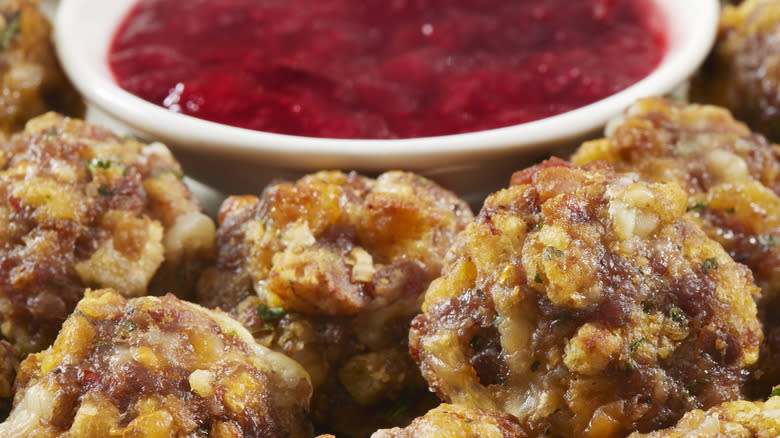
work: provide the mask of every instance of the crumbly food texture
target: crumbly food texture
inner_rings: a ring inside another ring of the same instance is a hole
[[[371,435],[371,438],[433,438],[440,437],[463,438],[504,438],[513,437],[517,438],[528,437],[527,433],[517,419],[503,412],[487,410],[445,403],[431,410],[423,416],[415,419],[408,427],[380,430]]]
[[[119,436],[146,437],[306,437],[313,435],[306,412],[311,394],[310,380],[301,366],[290,359],[256,344],[244,327],[221,311],[209,310],[171,296],[128,299],[110,289],[88,290],[66,322],[52,347],[40,353],[30,355],[22,362],[17,379],[14,406],[9,418],[0,425],[0,432],[7,436],[44,437],[94,437]]]
[[[338,432],[339,436],[366,436],[381,426],[402,424],[436,405],[435,397],[431,396],[407,352],[408,327],[412,317],[419,312],[423,294],[430,281],[439,275],[443,256],[457,234],[474,218],[467,205],[453,194],[433,182],[410,172],[390,171],[372,179],[353,173],[326,171],[308,175],[295,182],[271,184],[261,196],[233,196],[222,203],[217,234],[217,266],[206,271],[197,285],[200,303],[232,311],[255,335],[260,343],[289,355],[304,365],[312,377],[315,389],[311,412],[322,429]]]
[[[735,260],[748,265],[762,291],[758,301],[758,310],[766,335],[752,396],[761,397],[767,388],[780,383],[780,315],[777,311],[780,302],[780,146],[769,143],[762,135],[752,133],[745,124],[735,120],[726,109],[705,105],[690,105],[667,99],[653,98],[638,101],[627,110],[624,116],[611,123],[605,138],[584,143],[572,157],[573,163],[580,164],[604,160],[620,172],[631,172],[651,181],[673,181],[681,185],[687,194],[687,215],[699,224],[710,237],[720,243]]]
[[[85,287],[112,287],[130,297],[152,292],[176,291],[186,296],[193,287],[194,273],[213,256],[214,223],[200,211],[198,203],[181,180],[181,170],[168,149],[159,143],[147,145],[130,139],[116,137],[108,131],[79,120],[49,113],[29,121],[24,130],[0,146],[0,312],[0,332],[22,355],[46,348],[53,340],[62,323],[81,297]],[[182,279],[180,283],[171,283],[170,278]]]
[[[578,169],[557,158],[513,175],[513,185],[488,197],[476,221],[467,227],[448,254],[442,276],[431,284],[426,294],[422,314],[413,320],[409,346],[430,386],[447,402],[504,411],[516,416],[535,435],[605,437],[671,426],[687,411],[739,398],[748,368],[757,361],[761,331],[753,298],[758,292],[748,268],[734,262],[718,243],[708,238],[686,215],[687,196],[677,183],[647,183],[597,164]]]

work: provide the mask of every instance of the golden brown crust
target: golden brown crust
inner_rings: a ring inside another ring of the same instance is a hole
[[[413,321],[409,345],[427,381],[446,401],[489,409],[500,409],[516,416],[534,434],[592,437],[620,436],[634,430],[647,431],[674,424],[688,409],[710,406],[739,397],[747,367],[756,362],[761,333],[752,296],[758,292],[747,268],[734,262],[717,242],[710,240],[685,214],[687,197],[677,184],[652,184],[618,175],[605,166],[575,167],[555,159],[515,175],[512,187],[489,196],[477,220],[462,233],[448,255],[442,277],[432,283],[425,296],[424,313]]]
[[[55,56],[50,35],[51,27],[48,21],[39,10],[37,0],[2,0],[0,4],[0,133],[7,136],[23,128],[28,119],[50,110],[77,117],[84,115],[85,107],[80,97],[63,73]]]
[[[764,402],[735,401],[722,404],[706,411],[696,410],[686,413],[675,427],[646,434],[633,433],[629,438],[686,438],[690,437],[705,438],[718,438],[722,437],[737,438],[772,438],[780,436],[780,397],[776,396]]]
[[[212,256],[214,223],[200,212],[199,206],[180,179],[181,169],[166,147],[159,144],[145,145],[132,140],[117,138],[108,131],[77,120],[50,113],[31,120],[24,130],[0,147],[0,326],[1,335],[11,341],[21,354],[37,351],[49,345],[60,326],[82,295],[84,287],[111,286],[129,296],[145,294],[150,287],[173,271],[182,273],[184,278]],[[186,282],[168,290],[187,292]]]
[[[419,310],[421,296],[430,281],[439,274],[442,258],[455,236],[473,217],[466,204],[435,183],[414,174],[395,171],[382,174],[375,179],[332,171],[307,175],[295,183],[272,184],[259,198],[252,196],[231,197],[222,205],[217,240],[217,266],[207,271],[199,282],[199,302],[232,311],[256,335],[259,341],[300,361],[312,375],[315,391],[312,409],[315,420],[326,431],[338,431],[340,436],[366,436],[378,428],[401,424],[431,407],[435,400],[428,392],[406,350],[409,321]]]
[[[303,368],[287,357],[259,346],[241,325],[223,312],[204,309],[171,296],[128,299],[109,289],[87,292],[67,321],[52,347],[40,353],[30,355],[21,364],[15,387],[14,409],[6,422],[0,425],[0,432],[7,436],[46,437],[102,437],[111,436],[156,437],[304,437],[313,434],[306,414],[312,387]]]
[[[486,410],[456,405],[443,404],[416,419],[408,427],[380,430],[374,433],[370,438],[510,438],[514,437],[519,438],[528,436],[516,418],[503,412]]]
[[[780,147],[767,142],[762,136],[753,133],[742,123],[734,120],[727,110],[711,106],[689,105],[674,101],[656,98],[642,100],[634,104],[620,120],[611,124],[607,137],[583,144],[571,159],[580,164],[599,160],[607,161],[619,171],[638,173],[641,177],[654,181],[674,181],[680,184],[688,194],[688,215],[700,224],[707,234],[722,245],[734,259],[745,264],[751,269],[762,292],[758,305],[759,316],[764,325],[766,336],[753,397],[764,395],[767,387],[780,383],[780,313],[776,310],[780,304],[780,173]]]
[[[691,91],[693,101],[720,105],[730,109],[738,119],[745,121],[754,129],[775,141],[780,141],[780,119],[778,115],[780,104],[777,91],[780,87],[780,10],[780,6],[775,0],[745,0],[736,5],[725,5],[721,15],[716,44],[709,58],[693,81]]]

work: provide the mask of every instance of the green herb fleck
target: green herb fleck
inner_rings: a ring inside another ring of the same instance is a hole
[[[104,183],[101,183],[98,188],[98,192],[100,195],[107,196],[113,194],[114,189],[108,187],[108,185]]]
[[[542,229],[546,221],[542,220],[534,227],[534,230],[538,230]]]
[[[137,330],[137,326],[133,321],[129,320],[123,320],[120,324],[121,326],[126,328],[128,332],[133,332]]]
[[[680,308],[675,306],[672,306],[669,311],[669,315],[673,321],[679,324],[684,324],[685,322],[685,316]]]
[[[184,177],[184,172],[180,170],[174,169],[166,169],[161,172],[160,171],[160,175],[168,174],[172,174],[178,178],[181,181]]]
[[[631,361],[630,360],[626,362],[625,369],[625,374],[626,376],[630,376],[632,375],[634,371],[634,367]]]
[[[644,301],[640,304],[642,304],[642,309],[645,314],[650,314],[654,311],[654,306],[652,302],[646,301]]]
[[[51,279],[47,279],[46,282],[48,285],[53,287],[60,288],[64,287],[64,283],[57,280]]]
[[[776,387],[775,387],[770,394],[770,397],[779,396],[780,396],[780,385]]]
[[[710,270],[717,270],[718,268],[718,264],[716,259],[714,258],[708,258],[703,261],[701,266],[703,275],[707,275]]]
[[[632,353],[639,347],[642,342],[646,341],[646,339],[647,338],[643,337],[633,342],[629,348],[629,351]]]
[[[469,345],[475,350],[481,350],[485,347],[486,343],[486,341],[483,337],[479,336],[474,336],[469,343]]]
[[[544,283],[539,272],[537,270],[534,277],[534,282],[540,284]]]
[[[734,214],[736,211],[734,207],[731,207],[727,209],[726,208],[726,212],[730,214]]]
[[[57,135],[58,131],[56,127],[52,127],[47,130],[46,135],[49,138]]]
[[[0,40],[0,49],[5,50],[9,48],[12,40],[19,30],[20,23],[20,19],[21,11],[16,11],[10,20],[7,26],[1,35]]]
[[[706,203],[702,202],[700,202],[688,207],[685,212],[692,212],[701,213],[704,209],[706,207]]]
[[[127,169],[121,162],[112,160],[104,160],[96,158],[87,163],[87,167],[93,175],[96,169],[102,169],[106,170],[111,168],[116,167],[121,170],[123,176],[126,176]]]
[[[685,388],[688,393],[692,395],[697,395],[703,387],[712,383],[711,379],[707,378],[701,380],[697,380],[692,383]]]
[[[543,260],[548,261],[550,261],[561,257],[564,256],[564,252],[554,247],[549,246],[545,250],[543,254]]]
[[[771,234],[764,234],[757,237],[758,244],[760,249],[767,251],[776,246],[777,242],[776,237]]]
[[[278,307],[268,307],[263,304],[256,306],[256,311],[259,318],[260,319],[265,322],[274,322],[282,318],[286,313],[285,309]]]

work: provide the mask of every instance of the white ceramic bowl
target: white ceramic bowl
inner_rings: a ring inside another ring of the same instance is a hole
[[[336,168],[372,173],[393,168],[412,170],[439,181],[476,205],[488,193],[507,184],[510,173],[550,153],[565,155],[582,139],[597,134],[608,120],[617,115],[637,98],[667,93],[685,81],[704,59],[714,40],[719,8],[717,0],[656,0],[668,22],[669,48],[658,68],[641,81],[616,94],[587,106],[563,114],[537,121],[508,127],[471,133],[433,137],[393,140],[353,140],[310,138],[261,132],[222,125],[175,113],[145,101],[119,88],[112,78],[106,59],[109,44],[119,22],[137,0],[61,0],[55,22],[55,43],[65,70],[89,103],[128,126],[141,137],[163,141],[171,147],[190,175],[230,193],[257,193],[272,177],[294,178],[304,173],[327,168]]]

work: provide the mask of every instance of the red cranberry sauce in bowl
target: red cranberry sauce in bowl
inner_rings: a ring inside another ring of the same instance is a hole
[[[184,114],[227,125],[261,131],[311,137],[381,139],[428,137],[486,130],[542,119],[593,103],[626,88],[645,77],[662,61],[667,45],[662,15],[652,0],[187,0],[140,0],[123,20],[109,49],[109,66],[119,86],[150,102]]]

